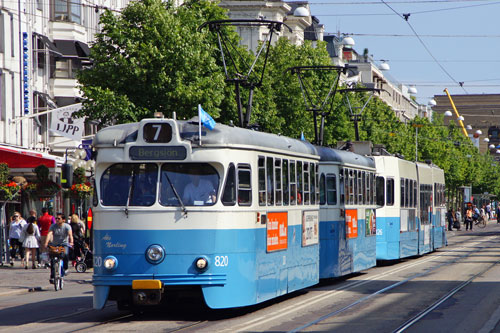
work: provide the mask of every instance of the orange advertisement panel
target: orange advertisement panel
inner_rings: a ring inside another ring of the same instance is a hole
[[[346,231],[346,237],[349,238],[356,238],[358,235],[358,224],[357,209],[351,209],[349,210],[345,210]]]
[[[270,252],[278,250],[288,249],[287,248],[288,239],[287,235],[288,219],[287,212],[269,212],[267,215],[267,251]]]

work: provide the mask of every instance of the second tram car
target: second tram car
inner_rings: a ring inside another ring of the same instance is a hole
[[[318,147],[318,152],[321,158],[320,165],[320,278],[329,278],[342,276],[370,268],[376,265],[376,240],[375,235],[376,229],[375,204],[375,165],[373,158],[360,155],[347,151]]]
[[[210,308],[222,308],[248,306],[319,283],[319,224],[318,157],[315,147],[308,142],[219,124],[212,131],[204,130],[200,139],[198,123],[168,119],[145,119],[138,123],[113,126],[100,131],[93,142],[97,150],[94,238],[94,308],[102,308],[108,300],[116,300],[120,309],[171,301],[191,293],[201,295]]]

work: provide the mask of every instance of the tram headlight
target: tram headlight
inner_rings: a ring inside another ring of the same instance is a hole
[[[109,256],[105,258],[103,262],[104,266],[107,270],[115,270],[118,265],[118,261],[115,257],[111,256]]]
[[[163,261],[165,252],[163,248],[159,245],[155,244],[148,247],[146,251],[146,257],[147,261],[153,264],[158,264],[162,262]]]
[[[200,257],[195,260],[195,264],[196,268],[200,271],[202,271],[206,270],[208,266],[208,262],[206,258],[202,257]]]

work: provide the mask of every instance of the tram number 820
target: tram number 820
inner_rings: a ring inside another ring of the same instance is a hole
[[[227,267],[228,265],[228,256],[215,256],[215,266],[218,267]]]

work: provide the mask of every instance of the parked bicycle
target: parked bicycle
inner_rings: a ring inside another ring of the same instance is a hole
[[[65,246],[49,246],[49,251],[51,271],[51,278],[50,282],[54,284],[55,291],[62,290],[64,285],[64,274],[65,276],[64,267]]]

